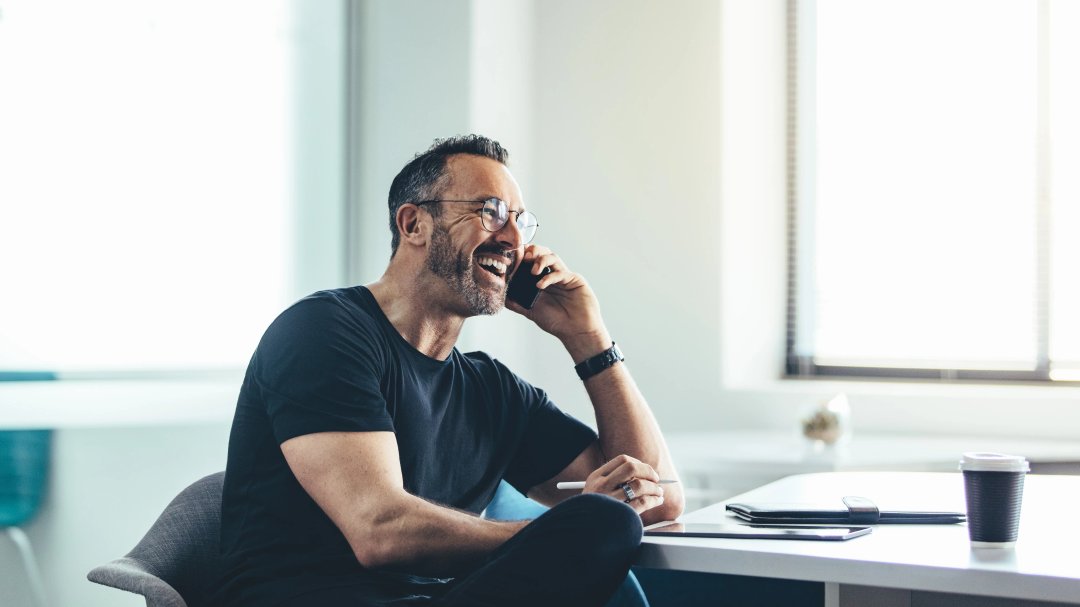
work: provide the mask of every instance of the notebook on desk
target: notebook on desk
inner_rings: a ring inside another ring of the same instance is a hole
[[[818,524],[841,525],[909,524],[946,524],[961,523],[966,520],[965,514],[958,512],[910,510],[880,510],[874,502],[864,497],[848,496],[842,499],[842,506],[803,504],[761,503],[732,503],[726,505],[726,510],[746,521],[757,524]]]

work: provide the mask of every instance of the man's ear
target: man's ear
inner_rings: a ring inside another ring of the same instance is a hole
[[[415,246],[423,246],[427,244],[431,228],[430,223],[431,218],[429,214],[421,212],[418,206],[406,203],[399,208],[396,214],[396,224],[402,241]]]

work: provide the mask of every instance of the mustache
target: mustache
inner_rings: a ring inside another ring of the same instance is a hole
[[[477,254],[484,254],[500,256],[505,258],[512,264],[516,259],[516,250],[495,246],[483,246],[476,249]]]

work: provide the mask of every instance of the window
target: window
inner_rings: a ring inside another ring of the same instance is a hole
[[[295,244],[289,225],[294,212],[290,67],[295,55],[288,2],[140,1],[0,0],[0,254],[4,297],[0,317],[0,371],[44,370],[71,374],[235,368],[244,366],[266,325],[294,296],[290,275]]]
[[[1080,380],[1080,237],[1080,118],[1075,110],[1080,104],[1080,3],[1058,0],[1019,2],[1009,0],[792,0],[789,4],[789,319],[787,372],[791,375],[856,375],[953,379]]]

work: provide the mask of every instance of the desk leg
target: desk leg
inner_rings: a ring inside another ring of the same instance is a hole
[[[823,607],[840,607],[840,602],[839,583],[827,582],[824,585],[824,602]]]

